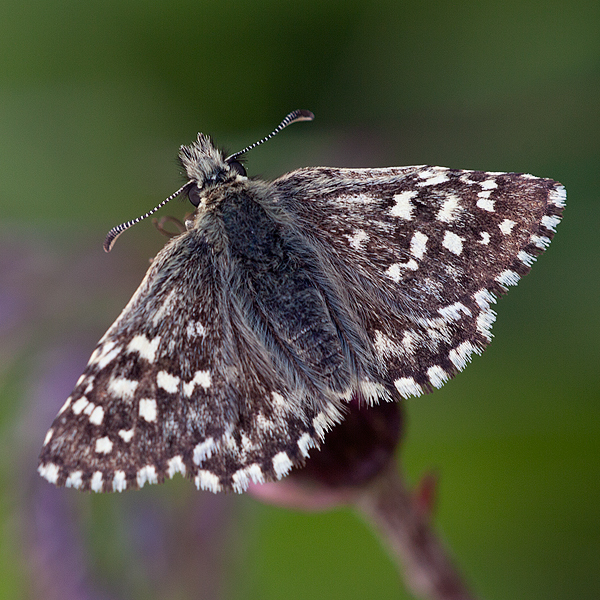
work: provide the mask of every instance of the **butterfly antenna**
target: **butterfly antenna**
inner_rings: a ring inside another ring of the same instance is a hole
[[[226,163],[249,151],[269,140],[289,125],[295,122],[302,121],[312,121],[314,118],[314,114],[307,110],[295,110],[287,115],[277,127],[268,135],[262,139],[235,153],[226,158]]]
[[[175,192],[163,201],[153,209],[142,216],[117,226],[110,230],[105,239],[103,247],[106,252],[110,252],[118,236],[122,234],[127,229],[153,214],[174,198],[178,196],[192,181],[190,180]],[[287,115],[277,127],[270,134],[240,151],[233,154],[226,159],[227,162],[251,150],[269,140],[290,124],[299,121],[309,121],[314,119],[314,114],[307,110],[295,110]]]
[[[124,231],[148,217],[156,212],[174,198],[181,194],[192,181],[190,180],[184,184],[184,185],[154,208],[145,214],[132,220],[119,225],[110,230],[105,239],[103,246],[106,252],[110,252],[116,240]]]

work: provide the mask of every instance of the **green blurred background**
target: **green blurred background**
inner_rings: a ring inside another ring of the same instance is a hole
[[[316,121],[295,126],[248,156],[248,174],[272,177],[305,165],[380,166],[430,163],[458,168],[529,172],[561,181],[568,189],[567,211],[553,244],[526,279],[500,302],[495,343],[462,374],[433,395],[406,402],[408,426],[400,460],[413,483],[431,467],[441,475],[436,523],[473,588],[485,599],[590,599],[600,597],[599,342],[600,4],[597,0],[501,2],[295,1],[169,2],[124,0],[99,2],[3,0],[0,13],[0,598],[168,598],[299,599],[409,598],[390,560],[368,528],[348,509],[313,515],[264,506],[248,496],[212,496],[180,481],[134,493],[94,497],[52,488],[35,475],[36,456],[46,429],[73,386],[95,344],[137,286],[153,254],[165,242],[147,221],[120,239],[111,255],[103,255],[102,240],[109,227],[145,212],[177,188],[181,180],[175,159],[180,143],[191,143],[199,129],[233,152],[265,135],[292,108],[309,108]],[[161,214],[183,215],[188,207],[174,203]]]

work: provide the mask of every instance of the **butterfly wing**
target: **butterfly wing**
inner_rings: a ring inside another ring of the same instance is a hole
[[[231,260],[222,260],[198,231],[190,231],[170,241],[156,258],[136,293],[97,346],[82,376],[50,428],[40,458],[39,472],[53,484],[97,491],[119,491],[159,482],[179,472],[194,480],[199,489],[244,491],[250,481],[277,480],[305,459],[310,448],[317,445],[327,427],[341,416],[335,407],[308,401],[287,378],[266,348],[264,327],[252,322],[249,315],[256,311],[246,293],[236,293],[236,273],[231,270]],[[269,308],[279,323],[278,308],[272,302]],[[262,292],[263,302],[269,302],[268,290]],[[281,323],[282,331],[291,326]]]
[[[273,182],[278,199],[293,214],[303,233],[310,240],[328,278],[345,291],[349,316],[368,337],[380,375],[393,383],[400,396],[416,395],[442,384],[466,365],[473,353],[480,354],[491,339],[490,329],[496,315],[489,306],[511,285],[515,285],[550,242],[561,215],[566,195],[564,187],[554,181],[521,174],[453,170],[441,167],[420,166],[376,169],[305,168],[288,174]]]

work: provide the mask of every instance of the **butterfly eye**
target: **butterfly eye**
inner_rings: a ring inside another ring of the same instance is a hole
[[[191,203],[196,207],[200,204],[201,199],[200,198],[200,192],[199,188],[195,185],[193,185],[189,188],[188,193],[188,197]]]
[[[239,161],[233,160],[232,161],[228,163],[231,169],[238,174],[242,176],[246,176],[247,175],[246,171],[244,167]]]

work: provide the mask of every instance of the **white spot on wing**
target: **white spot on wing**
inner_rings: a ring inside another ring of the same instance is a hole
[[[157,350],[161,339],[159,335],[150,340],[144,335],[135,335],[130,342],[127,348],[127,353],[138,352],[139,356],[152,364],[155,360]]]
[[[62,414],[70,405],[73,397],[69,396],[61,408],[58,413],[58,415]]]
[[[394,384],[401,396],[407,398],[410,396],[417,396],[422,395],[423,391],[420,385],[411,377],[406,377],[395,380]]]
[[[480,183],[482,190],[491,190],[495,189],[499,186],[498,185],[496,181],[492,179],[488,179]]]
[[[398,282],[400,281],[401,275],[400,265],[401,264],[397,263],[392,265],[386,270],[385,274],[393,280],[393,281]]]
[[[105,355],[113,350],[117,346],[117,342],[113,340],[108,342],[101,342],[102,345],[93,352],[97,354],[97,360],[101,359]]]
[[[330,423],[339,423],[343,418],[342,414],[335,405],[335,404],[330,402],[326,404],[324,408],[324,412],[327,416]],[[349,395],[343,394],[342,396],[348,401],[350,400],[351,396],[351,387]]]
[[[275,455],[272,461],[274,470],[278,479],[280,479],[289,473],[293,465],[293,464],[286,452],[282,451]]]
[[[415,259],[411,259],[405,263],[397,263],[393,264],[386,270],[385,274],[395,282],[399,282],[403,273],[405,269],[416,271],[418,268],[418,264]]]
[[[243,468],[235,472],[232,477],[232,486],[234,491],[238,493],[244,492],[247,488],[250,482],[247,470]]]
[[[402,340],[402,346],[406,353],[411,355],[415,353],[416,348],[418,340],[418,338],[414,332],[415,331],[408,330],[404,332]]]
[[[151,484],[156,484],[158,481],[156,470],[153,465],[147,465],[140,469],[137,474],[137,482],[139,487],[142,488],[145,484],[147,482]]]
[[[462,253],[463,245],[463,238],[452,232],[446,230],[442,243],[442,245],[451,252],[458,256]]]
[[[53,433],[53,429],[49,429],[45,437],[43,444],[43,446],[46,446],[52,437]]]
[[[102,406],[95,406],[89,417],[89,422],[95,425],[99,425],[102,423],[104,415],[104,410]]]
[[[188,337],[205,337],[206,333],[205,327],[198,321],[194,322],[189,322],[186,327],[186,332]]]
[[[56,464],[52,463],[47,463],[38,467],[38,473],[49,482],[56,485],[58,479],[59,473],[59,468]]]
[[[357,250],[362,250],[362,244],[368,240],[369,238],[368,234],[362,229],[357,229],[352,236],[346,235],[349,240],[352,247]]]
[[[487,289],[483,288],[474,294],[474,298],[480,308],[487,309],[489,305],[495,303],[496,299],[493,294],[487,290]]]
[[[327,417],[324,412],[320,412],[313,420],[313,426],[317,435],[322,439],[327,431],[331,428],[331,422]]]
[[[494,312],[489,308],[483,310],[478,314],[476,322],[477,330],[490,342],[492,338],[491,331],[492,326],[495,321],[496,316]]]
[[[230,453],[235,456],[239,451],[237,442],[231,431],[226,431],[221,438],[220,443],[219,441],[221,447],[226,449]]]
[[[564,186],[559,185],[549,192],[548,198],[551,203],[560,208],[564,207],[566,203],[566,190]]]
[[[254,483],[265,483],[265,478],[259,464],[255,463],[247,467],[248,474]]]
[[[400,348],[391,338],[381,331],[377,330],[375,333],[374,345],[378,355],[383,358],[387,358],[391,356],[397,356],[403,353]]]
[[[276,392],[272,392],[271,396],[274,404],[279,407],[282,408],[286,408],[286,403],[284,398],[280,393]]]
[[[158,372],[156,378],[157,385],[169,393],[173,394],[177,393],[180,381],[181,381],[179,377],[170,374],[163,370]]]
[[[454,221],[458,217],[460,210],[460,197],[455,194],[450,193],[446,195],[446,196],[441,208],[437,214],[437,219],[441,221],[448,223]]]
[[[272,431],[275,427],[275,423],[271,420],[267,418],[264,414],[260,413],[256,416],[256,421],[258,428],[267,431]]]
[[[111,341],[102,346],[102,349],[98,351],[95,360],[90,359],[90,364],[97,364],[98,368],[102,370],[116,358],[121,352],[121,347],[117,346],[115,341]]]
[[[89,376],[86,387],[84,391],[84,394],[88,394],[93,390],[94,384],[94,376]]]
[[[168,461],[168,465],[167,474],[169,478],[173,478],[176,473],[181,473],[184,477],[186,473],[186,468],[181,456],[177,455],[177,456],[173,457]]]
[[[80,398],[72,405],[72,410],[74,414],[78,415],[82,413],[84,409],[88,406],[89,402],[85,396],[84,396]]]
[[[412,190],[414,191],[404,191],[398,194],[394,195],[394,200],[396,204],[390,209],[390,215],[401,218],[405,220],[412,220],[413,217],[412,212],[414,207],[411,201],[419,192]]]
[[[201,489],[210,491],[214,493],[219,492],[222,488],[219,478],[214,474],[206,470],[199,470],[194,480],[197,489]]]
[[[476,204],[477,207],[488,212],[495,212],[495,200],[490,199],[486,197],[480,197]]]
[[[215,451],[217,447],[213,437],[210,437],[198,444],[194,447],[193,460],[195,464],[200,465],[207,459],[210,458]]]
[[[134,429],[132,428],[133,429],[125,430],[123,429],[119,430],[118,434],[126,443],[130,442],[134,434]]]
[[[509,219],[504,219],[499,225],[499,227],[501,231],[504,235],[509,235],[516,224],[516,222]]]
[[[139,415],[148,422],[152,422],[156,421],[157,417],[157,402],[153,399],[141,399],[139,403]]]
[[[195,374],[192,380],[183,384],[183,392],[187,397],[191,397],[196,385],[201,385],[204,389],[208,389],[212,383],[210,372],[205,370],[198,370]]]
[[[442,387],[445,382],[448,381],[449,377],[448,373],[444,369],[438,365],[430,367],[427,371],[427,375],[431,383],[434,387],[438,388]]]
[[[243,492],[248,486],[251,481],[255,483],[264,483],[264,476],[261,468],[259,464],[255,463],[235,472],[232,477],[232,486],[234,490],[239,493]]]
[[[241,434],[241,445],[243,452],[249,452],[258,448],[257,444],[253,442],[251,438],[243,432]]]
[[[119,470],[114,473],[112,488],[113,486],[113,491],[117,492],[121,492],[125,490],[127,486],[125,471]]]
[[[80,469],[69,474],[65,482],[65,487],[79,489],[81,488],[83,484],[82,477],[83,473]]]
[[[418,260],[422,259],[426,251],[426,245],[428,240],[428,236],[417,230],[414,234],[411,240],[410,247],[411,254]]]
[[[454,304],[438,309],[438,313],[445,319],[454,320],[458,320],[462,317],[461,312],[469,316],[471,315],[471,311],[463,304],[459,302],[454,303]]]
[[[103,476],[101,471],[95,471],[91,479],[90,486],[91,490],[95,492],[101,492],[103,487]]]
[[[339,206],[345,207],[352,206],[357,204],[361,204],[365,205],[372,204],[377,201],[375,198],[366,194],[358,193],[353,194],[349,194],[337,196],[329,199],[329,202],[336,204]]]
[[[536,246],[541,249],[546,249],[549,245],[551,241],[548,237],[544,236],[532,235],[530,238],[530,242],[534,244]]]
[[[445,172],[440,172],[442,168],[433,168],[435,169],[425,170],[418,174],[420,178],[425,180],[416,184],[416,185],[421,187],[425,186],[436,185],[449,181],[449,178]]]
[[[300,451],[304,457],[308,457],[310,448],[316,447],[316,444],[312,437],[307,433],[304,433],[300,438],[297,443],[298,447]]]
[[[379,400],[384,399],[387,401],[391,400],[389,393],[383,385],[369,380],[360,380],[358,384],[357,388],[361,396],[371,405],[376,404]]]
[[[513,286],[518,284],[520,277],[517,273],[511,270],[505,270],[499,275],[495,279],[499,284],[506,286]]]
[[[463,370],[467,364],[470,360],[473,353],[479,353],[476,347],[473,346],[469,341],[465,341],[456,348],[450,351],[449,358],[458,370]]]
[[[110,380],[108,388],[113,395],[123,400],[131,400],[138,386],[138,381],[131,380],[119,377],[115,377]]]
[[[536,257],[524,251],[520,251],[517,256],[518,259],[524,264],[529,267],[535,262],[536,258]]]
[[[555,231],[556,227],[559,223],[560,221],[560,217],[556,216],[551,216],[545,215],[547,216],[542,217],[541,222],[542,225],[548,229],[552,231]]]
[[[490,241],[490,234],[486,232],[480,232],[480,235],[482,239],[478,242],[483,245],[488,245]]]
[[[106,436],[103,437],[96,440],[95,449],[96,453],[103,454],[107,454],[111,452],[113,447],[112,441]]]

